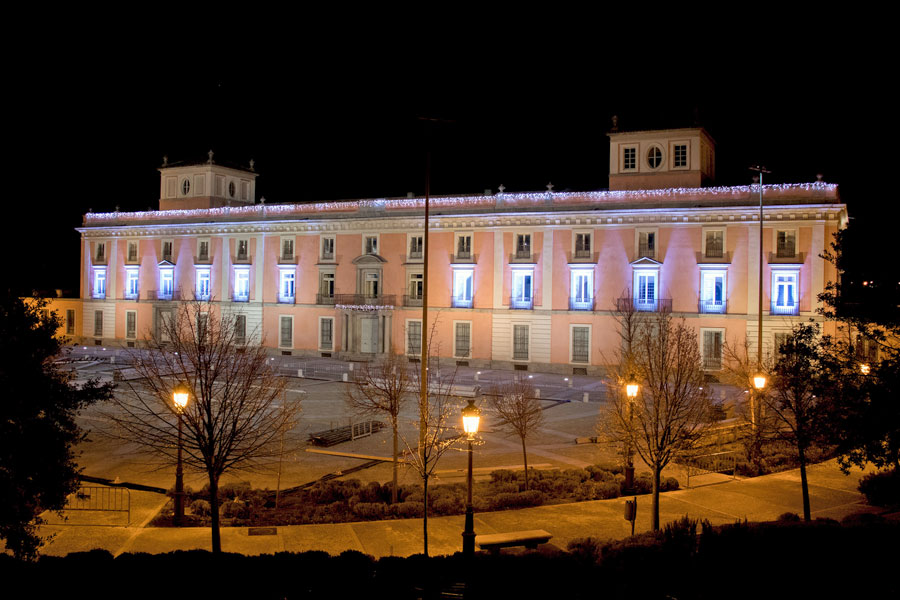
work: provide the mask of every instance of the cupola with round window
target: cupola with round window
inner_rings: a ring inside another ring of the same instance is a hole
[[[647,152],[647,166],[651,169],[655,170],[660,168],[663,162],[663,152],[660,146],[656,145],[652,145]]]

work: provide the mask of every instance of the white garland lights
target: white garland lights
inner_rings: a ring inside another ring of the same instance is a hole
[[[394,310],[394,305],[352,305],[336,304],[334,308],[341,310],[347,310],[367,312],[376,312],[380,310]]]
[[[549,204],[556,206],[595,204],[599,205],[625,201],[636,202],[666,199],[673,201],[693,199],[732,197],[758,193],[759,185],[744,185],[701,188],[671,188],[647,190],[628,190],[581,192],[559,192],[499,193],[491,195],[456,196],[434,197],[429,200],[431,209],[490,209],[532,205],[545,206]],[[235,218],[239,219],[331,213],[354,213],[366,211],[424,210],[424,198],[377,199],[351,200],[312,203],[258,204],[247,206],[153,211],[89,213],[84,216],[84,225],[93,224],[201,219]],[[798,191],[836,192],[838,185],[822,182],[764,185],[763,190],[770,198],[788,196]]]

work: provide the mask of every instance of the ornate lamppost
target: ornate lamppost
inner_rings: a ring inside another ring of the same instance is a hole
[[[632,424],[634,406],[634,402],[639,390],[639,385],[636,381],[630,380],[626,385],[626,393],[628,400],[628,431],[626,432],[625,465],[624,469],[625,481],[625,490],[629,491],[633,489],[634,475],[634,468],[633,459],[634,451],[632,439],[633,435]]]
[[[463,554],[465,558],[471,558],[474,554],[475,540],[473,506],[472,496],[473,492],[473,452],[472,443],[479,427],[481,410],[474,403],[475,398],[470,398],[467,406],[462,409],[463,430],[467,434],[468,450],[468,474],[467,478],[468,488],[468,493],[465,517],[465,528],[462,534],[463,540]]]
[[[190,395],[190,390],[185,383],[179,383],[173,391],[173,401],[178,418],[178,435],[175,492],[175,505],[173,522],[177,526],[182,525],[184,514],[184,498],[183,481],[182,458],[183,433],[182,428],[182,416]]]

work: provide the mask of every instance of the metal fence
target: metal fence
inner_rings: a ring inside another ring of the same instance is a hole
[[[117,487],[84,486],[69,497],[64,511],[85,511],[118,512],[126,513],[127,517],[126,527],[130,522],[130,492],[127,488]]]

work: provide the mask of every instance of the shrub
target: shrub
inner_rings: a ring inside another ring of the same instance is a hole
[[[385,494],[380,483],[373,481],[360,489],[359,494],[359,501],[365,503],[373,503],[384,502],[390,499],[390,489],[387,490],[387,494]]]
[[[492,482],[490,486],[490,494],[511,493],[515,493],[521,490],[517,482]],[[535,482],[529,482],[533,485]]]
[[[871,505],[889,507],[900,505],[900,470],[896,469],[890,469],[869,474],[863,477],[860,481],[858,488],[860,492],[866,496],[867,502]]]
[[[492,471],[490,475],[491,477],[491,483],[506,482],[515,482],[517,479],[516,473],[514,471],[506,469],[502,469],[500,470]]]
[[[661,478],[660,487],[660,491],[673,491],[679,489],[680,485],[677,479],[673,477],[667,477],[665,478]]]
[[[580,560],[590,563],[597,563],[601,557],[602,543],[595,538],[589,537],[585,538],[577,538],[568,543],[567,549],[570,553]]]
[[[246,518],[249,513],[248,509],[245,503],[239,500],[235,501],[227,501],[223,503],[220,509],[221,515],[226,518]]]
[[[387,513],[387,505],[380,502],[358,502],[353,507],[351,512],[362,519],[372,520],[383,519]]]
[[[596,494],[598,499],[609,499],[619,497],[621,490],[620,483],[616,481],[611,481],[607,482],[602,482],[595,484]]]
[[[391,505],[391,512],[399,518],[421,518],[424,513],[424,504],[421,502],[409,501],[405,501],[397,504]]]
[[[250,490],[250,482],[245,481],[243,482],[230,482],[220,485],[218,492],[219,499],[243,499],[245,495],[249,494]],[[208,486],[206,486],[207,496],[208,494]]]
[[[777,521],[782,522],[800,522],[801,518],[798,514],[791,512],[785,512],[778,516]]]
[[[490,498],[490,505],[492,510],[497,510],[509,508],[521,508],[541,505],[545,500],[545,494],[536,490],[524,491],[526,492],[499,494]]]
[[[204,517],[210,516],[211,512],[211,507],[209,502],[205,500],[201,499],[197,499],[190,503],[189,510],[192,514]]]

